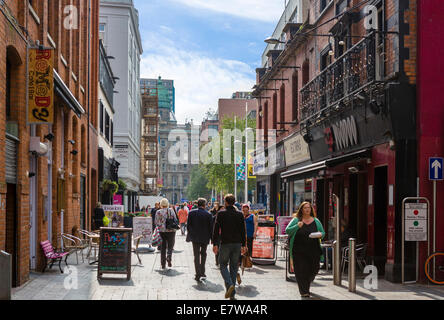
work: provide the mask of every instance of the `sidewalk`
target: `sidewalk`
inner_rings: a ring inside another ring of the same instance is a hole
[[[192,245],[185,242],[185,237],[181,236],[179,232],[176,236],[175,250],[173,256],[173,267],[162,272],[160,265],[160,253],[141,253],[142,265],[136,265],[138,261],[134,253],[132,259],[133,266],[131,281],[119,280],[97,280],[97,265],[90,266],[87,262],[76,265],[75,256],[71,256],[68,262],[70,266],[75,267],[77,274],[61,274],[57,265],[43,274],[37,273],[31,274],[31,280],[22,287],[13,289],[13,300],[224,300],[225,289],[219,269],[215,265],[215,260],[211,245],[208,247],[207,272],[208,280],[204,283],[197,283],[194,279],[194,269]],[[368,290],[363,288],[363,280],[357,280],[357,294],[348,292],[348,284],[344,279],[341,287],[334,286],[332,274],[321,270],[311,289],[315,300],[444,300],[444,287],[417,285],[404,285],[395,284],[379,279],[379,290]],[[285,281],[285,260],[279,256],[276,266],[256,266],[252,269],[245,272],[241,286],[237,290],[237,300],[300,300],[297,283]],[[77,289],[66,289],[65,283],[71,286],[76,283],[70,280],[77,279]]]

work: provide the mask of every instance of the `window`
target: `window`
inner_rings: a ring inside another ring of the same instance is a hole
[[[11,118],[11,65],[9,59],[7,59],[6,66],[6,120],[10,120]]]
[[[308,59],[304,61],[302,68],[302,78],[303,86],[305,86],[309,81],[310,70],[309,69],[309,61]]]
[[[285,119],[285,85],[283,84],[280,89],[280,118],[281,126],[280,124],[281,129],[285,129],[285,123],[284,125]]]
[[[100,102],[100,131],[103,135],[104,132],[104,107],[102,102]]]
[[[273,121],[273,129],[276,130],[277,130],[277,95],[276,92],[273,96],[273,115],[272,113]]]
[[[113,122],[111,119],[111,131],[110,135],[111,141],[111,146],[113,146],[114,145],[113,140]]]
[[[320,68],[321,73],[331,62],[331,57],[329,54],[330,48],[329,44],[320,54],[321,55]],[[340,55],[342,55],[341,53]],[[337,50],[336,51],[337,53]]]
[[[189,179],[185,178],[183,180],[183,185],[184,187],[188,186],[188,180]]]
[[[292,120],[294,121],[298,121],[298,99],[299,95],[298,84],[298,76],[297,71],[293,73],[292,80]]]
[[[110,118],[108,114],[105,109],[105,136],[107,141],[110,142]]]
[[[268,135],[268,101],[266,101],[264,107],[264,118],[263,116],[264,122],[264,136],[265,140],[267,139]]]
[[[323,13],[321,12],[326,8],[327,4],[328,1],[329,3],[329,0],[320,0],[319,3],[319,13]]]

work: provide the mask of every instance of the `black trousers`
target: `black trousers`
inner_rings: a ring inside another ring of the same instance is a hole
[[[310,294],[310,285],[314,280],[319,271],[320,265],[320,255],[314,254],[298,253],[294,252],[293,255],[294,270],[299,289],[301,295]]]
[[[195,267],[196,277],[201,277],[205,275],[205,266],[207,255],[207,250],[208,244],[205,244],[193,242],[194,262]]]
[[[175,242],[175,238],[176,232],[161,232],[160,234],[162,239],[161,250],[161,265],[164,267],[166,264],[166,259],[171,260]]]

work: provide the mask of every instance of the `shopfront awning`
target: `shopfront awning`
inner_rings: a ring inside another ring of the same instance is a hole
[[[67,105],[70,108],[76,113],[80,119],[81,115],[85,114],[85,111],[81,105],[66,85],[56,71],[55,69],[54,72],[54,90],[55,92]]]
[[[348,154],[330,159],[302,167],[290,170],[285,172],[281,174],[281,178],[297,177],[302,179],[309,177],[313,177],[321,170],[334,167],[338,165],[352,161],[363,159],[371,159],[371,149],[365,149],[360,151],[359,151]]]

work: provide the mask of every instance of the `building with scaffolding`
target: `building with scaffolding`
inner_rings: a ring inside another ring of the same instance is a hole
[[[159,97],[157,88],[146,88],[141,81],[142,107],[142,127],[141,150],[141,191],[140,195],[149,196],[158,196],[159,160]]]

